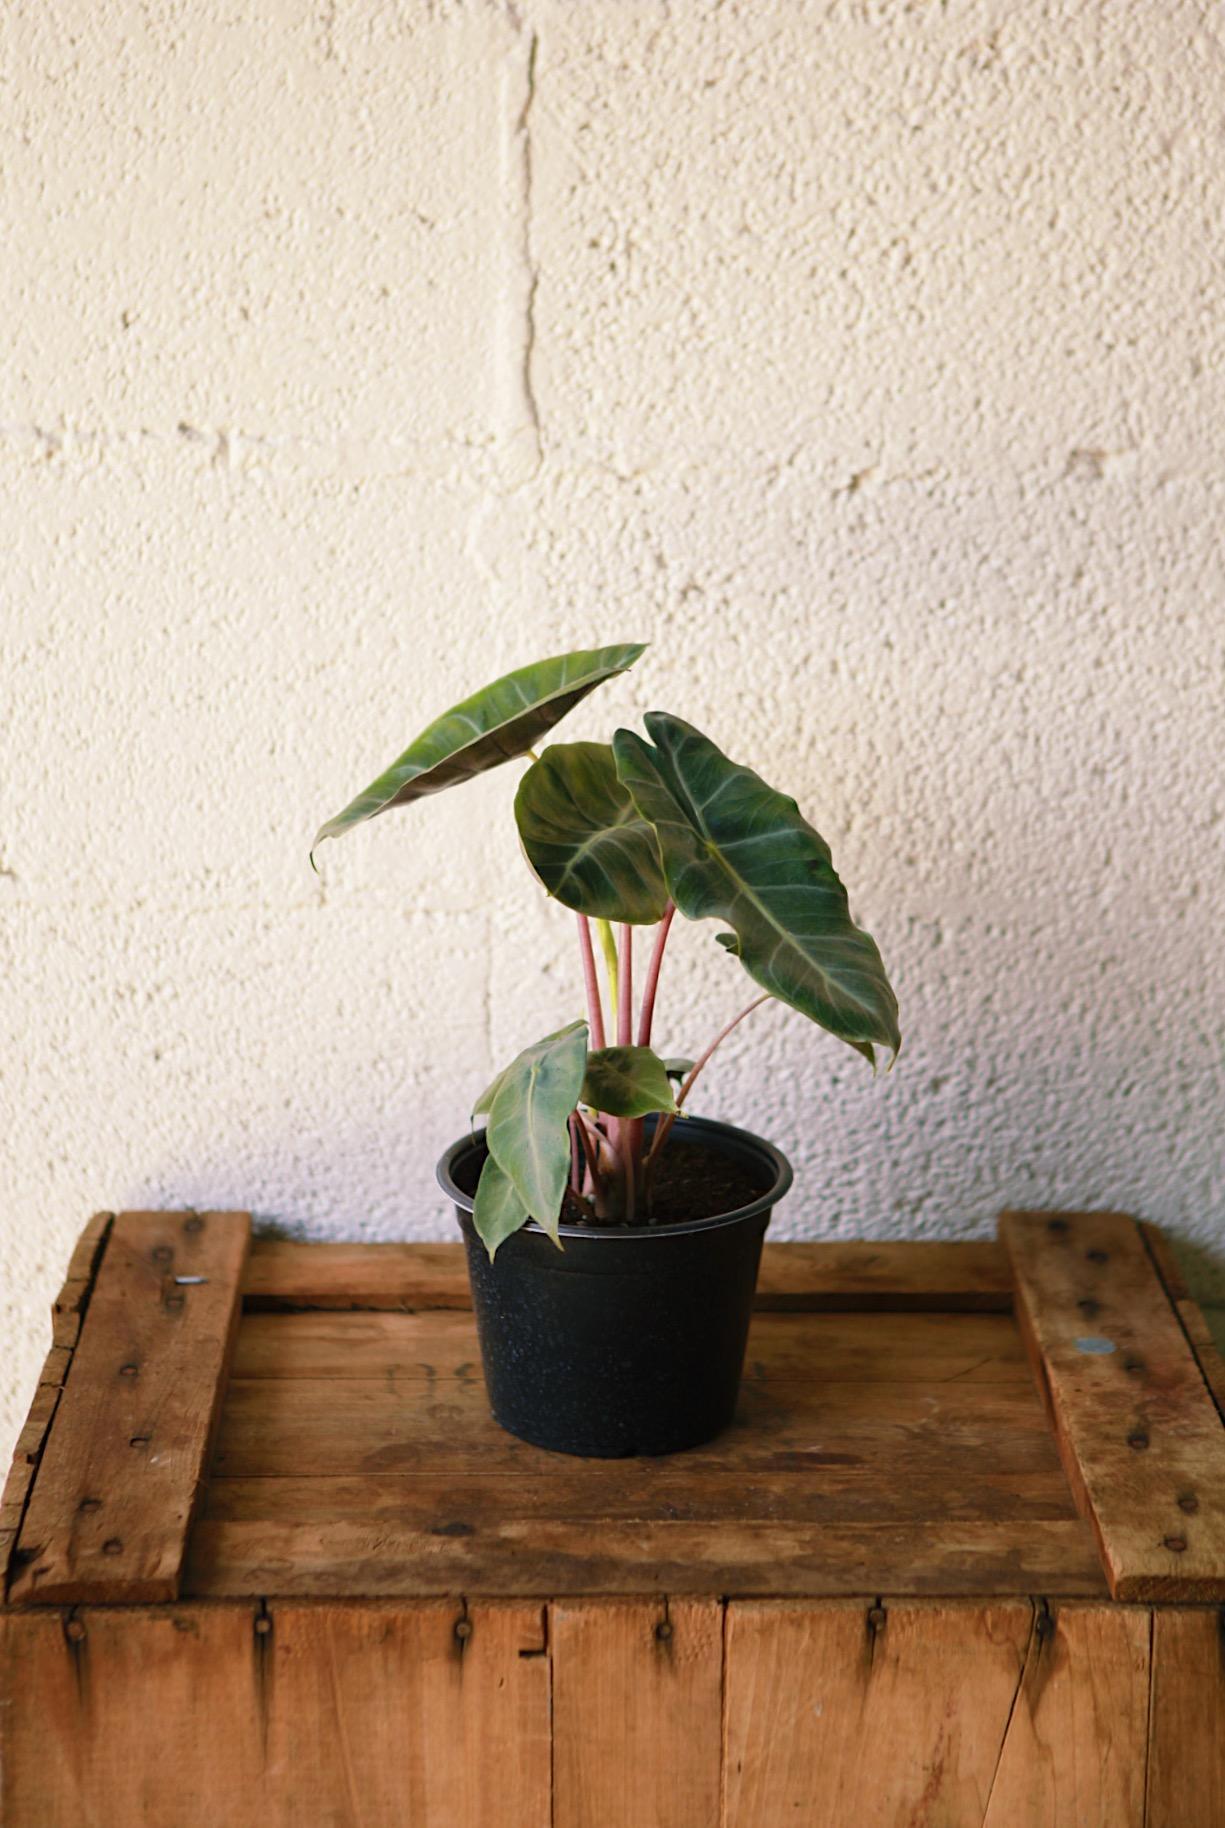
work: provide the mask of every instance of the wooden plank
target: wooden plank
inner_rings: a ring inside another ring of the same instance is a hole
[[[247,1214],[124,1213],[113,1223],[67,1384],[52,1425],[14,1554],[13,1602],[55,1604],[108,1600],[151,1601],[175,1598],[190,1522],[197,1503],[239,1313],[240,1279],[251,1225]]]
[[[550,1674],[543,1607],[514,1604],[379,1608],[348,1603],[341,1606],[271,1607],[264,1810],[246,1819],[296,1828],[315,1823],[353,1824],[355,1828],[550,1828]]]
[[[1225,1823],[1225,1619],[1218,1610],[1159,1610],[1153,1613],[1152,1680],[1146,1828],[1180,1828]]]
[[[471,1305],[463,1247],[460,1243],[374,1244],[333,1243],[324,1244],[260,1238],[253,1243],[244,1282],[244,1305],[256,1309],[467,1309]]]
[[[956,1382],[1030,1384],[1031,1371],[1012,1317],[988,1313],[897,1313],[884,1322],[879,1315],[850,1312],[811,1314],[783,1312],[756,1315],[750,1332],[744,1377],[758,1382],[806,1376],[815,1382]],[[479,1348],[471,1311],[398,1312],[350,1310],[246,1314],[240,1326],[233,1369],[234,1378],[300,1377],[473,1383],[481,1380]]]
[[[1061,1828],[1064,1823],[1091,1828],[1145,1828],[1145,1770],[1148,1723],[1150,1614],[1146,1610],[1115,1607],[1067,1607],[1039,1618],[1030,1645],[1023,1677],[1001,1750],[982,1828]],[[1211,1816],[1192,1814],[1181,1819],[1180,1828],[1208,1827]]]
[[[71,1362],[72,1352],[113,1215],[104,1212],[95,1214],[86,1225],[72,1252],[66,1281],[52,1308],[53,1342],[43,1366],[31,1408],[15,1445],[14,1455],[0,1501],[0,1599],[7,1591],[11,1560],[45,1442]]]
[[[1112,1594],[1120,1600],[1203,1601],[1225,1597],[1225,1428],[1135,1222],[1120,1214],[1006,1214],[1000,1221],[1001,1236],[1014,1267],[1017,1319],[1046,1395],[1069,1482],[1098,1538]]]
[[[551,1607],[550,1632],[554,1690],[554,1828],[713,1828],[720,1816],[720,1713],[723,1609],[716,1600],[559,1604]]]
[[[575,1461],[543,1478],[538,1472],[439,1472],[427,1466],[398,1473],[209,1479],[200,1513],[202,1521],[322,1524],[377,1520],[440,1533],[475,1534],[495,1522],[540,1518],[594,1525],[604,1520],[717,1522],[772,1521],[817,1524],[934,1522],[944,1520],[1022,1524],[1028,1520],[1070,1520],[1077,1514],[1059,1466],[1041,1471],[997,1470],[989,1464],[941,1484],[930,1480],[920,1494],[906,1484],[866,1480],[857,1466],[816,1466],[800,1472],[705,1472],[697,1479],[676,1461]]]
[[[686,1453],[684,1464],[695,1479],[717,1469],[745,1474],[855,1467],[865,1483],[909,1482],[913,1490],[973,1473],[989,1459],[1000,1469],[1044,1471],[1060,1463],[1033,1387],[1008,1383],[840,1383],[814,1387],[809,1378],[745,1383],[735,1421],[712,1442]],[[366,1379],[233,1379],[227,1393],[213,1466],[215,1475],[231,1477],[398,1472],[428,1466],[437,1473],[535,1471],[545,1478],[558,1471],[558,1460],[504,1432],[490,1417],[482,1384],[456,1380],[444,1387]]]
[[[757,1307],[771,1310],[836,1311],[843,1308],[882,1312],[903,1312],[911,1310],[1009,1312],[1013,1296],[1006,1258],[995,1240],[888,1241],[784,1242],[764,1245],[757,1295]]]
[[[1159,1228],[1141,1221],[1140,1231],[1157,1273],[1180,1321],[1220,1415],[1225,1419],[1225,1362],[1205,1315],[1191,1293],[1170,1242]]]
[[[905,1595],[1105,1595],[1106,1588],[1090,1529],[1082,1518],[1053,1521],[818,1525],[743,1521],[508,1519],[492,1522],[470,1536],[446,1534],[443,1528],[353,1517],[334,1522],[302,1523],[283,1517],[273,1520],[199,1521],[193,1529],[183,1591],[203,1598],[269,1594],[302,1597],[468,1595],[534,1596],[635,1593],[834,1596],[891,1590]]]
[[[1005,1257],[993,1239],[976,1241],[768,1243],[764,1247],[758,1286],[758,1307],[771,1310],[834,1311],[840,1309],[1009,1311],[1012,1290]],[[250,1309],[463,1309],[471,1306],[462,1246],[458,1243],[394,1244],[312,1244],[261,1238],[253,1244],[244,1285],[244,1302]]]
[[[172,1606],[82,1609],[67,1619],[52,1610],[0,1614],[0,1819],[10,1828],[90,1823],[91,1828],[293,1828],[324,1823],[372,1828],[546,1828],[549,1821],[549,1672],[540,1607],[471,1607],[465,1636],[456,1637],[458,1607],[257,1607]]]
[[[259,1730],[259,1690],[252,1607],[169,1607],[88,1611],[68,1617],[53,1609],[0,1613],[0,1818],[8,1828],[48,1828],[60,1824],[89,1824],[91,1828],[148,1828],[207,1823],[210,1828],[246,1828],[269,1817],[256,1814],[262,1757]]]
[[[1018,1687],[1033,1619],[1028,1602],[977,1607],[887,1603],[804,1607],[738,1603],[728,1607],[725,1709],[725,1828],[761,1828],[792,1821],[813,1828],[904,1828],[915,1823],[943,1828],[981,1828],[1001,1743]]]

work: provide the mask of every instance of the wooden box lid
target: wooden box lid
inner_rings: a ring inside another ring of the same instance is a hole
[[[0,1561],[13,1607],[247,1597],[551,1596],[581,1594],[1076,1596],[1182,1603],[1225,1599],[1225,1376],[1159,1233],[1120,1214],[1009,1214],[997,1243],[767,1244],[737,1422],[707,1448],[657,1461],[589,1462],[550,1455],[506,1436],[488,1416],[460,1245],[252,1244],[245,1213],[127,1213],[90,1222],[54,1310],[54,1342],[0,1508]]]

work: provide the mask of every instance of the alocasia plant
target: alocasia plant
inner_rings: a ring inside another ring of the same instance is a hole
[[[646,737],[622,728],[609,744],[585,742],[534,747],[589,691],[634,664],[644,647],[628,644],[566,654],[510,673],[439,717],[375,782],[319,830],[314,848],[365,820],[522,756],[530,760],[516,791],[514,811],[524,855],[548,895],[575,912],[588,1015],[523,1049],[473,1106],[487,1117],[487,1155],[476,1194],[473,1221],[491,1256],[505,1238],[533,1218],[556,1241],[567,1192],[576,1212],[593,1223],[650,1222],[652,1174],[672,1128],[709,1056],[741,1019],[771,997],[794,1008],[875,1064],[878,1046],[896,1056],[900,1044],[897,1004],[875,942],[853,920],[827,845],[794,803],[681,719],[660,711],[645,715]],[[668,933],[677,912],[692,921],[715,918],[727,928],[716,936],[762,992],[727,1023],[695,1061],[662,1060],[651,1047],[656,995]],[[634,928],[654,928],[640,1001],[634,999]],[[597,941],[604,961],[613,1039],[610,1044],[596,953]],[[644,1118],[657,1117],[648,1148]]]

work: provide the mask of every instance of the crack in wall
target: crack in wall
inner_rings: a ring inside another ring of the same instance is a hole
[[[508,453],[500,465],[507,494],[512,493],[534,480],[542,467],[544,451],[541,416],[535,388],[534,363],[537,337],[536,308],[540,274],[534,251],[534,186],[532,116],[537,90],[539,33],[526,27],[512,8],[510,19],[520,36],[526,36],[527,46],[524,60],[522,99],[510,133],[509,155],[517,153],[519,202],[519,240],[517,260],[521,276],[515,414],[522,422],[509,429],[507,436]],[[525,443],[529,453],[525,466],[513,453]]]

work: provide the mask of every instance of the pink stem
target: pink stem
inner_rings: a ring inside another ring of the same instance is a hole
[[[746,1006],[723,1027],[690,1070],[677,1095],[676,1103],[679,1109],[685,1102],[697,1078],[716,1050],[738,1024],[763,1003],[771,999],[769,993],[765,993]],[[674,1114],[668,1113],[657,1125],[651,1148],[648,1154],[646,1166],[648,1172],[659,1154],[675,1121]]]
[[[675,904],[669,901],[657,929],[646,976],[640,1013],[637,1039],[640,1046],[650,1045],[652,1030],[654,1009],[662,960],[670,928],[676,912]]]
[[[632,951],[633,929],[630,924],[623,924],[621,930],[618,971],[617,1045],[630,1046],[632,1035]]]
[[[618,965],[617,1046],[627,1047],[631,1044],[633,1031],[633,929],[629,922],[621,925]],[[631,1224],[633,1217],[637,1161],[633,1151],[634,1127],[629,1119],[615,1119],[610,1126],[621,1165],[625,1221]]]
[[[605,1035],[603,1011],[589,922],[587,917],[580,914],[578,918],[580,952],[588,1005],[591,1039],[594,1049],[599,1050],[605,1048]]]

